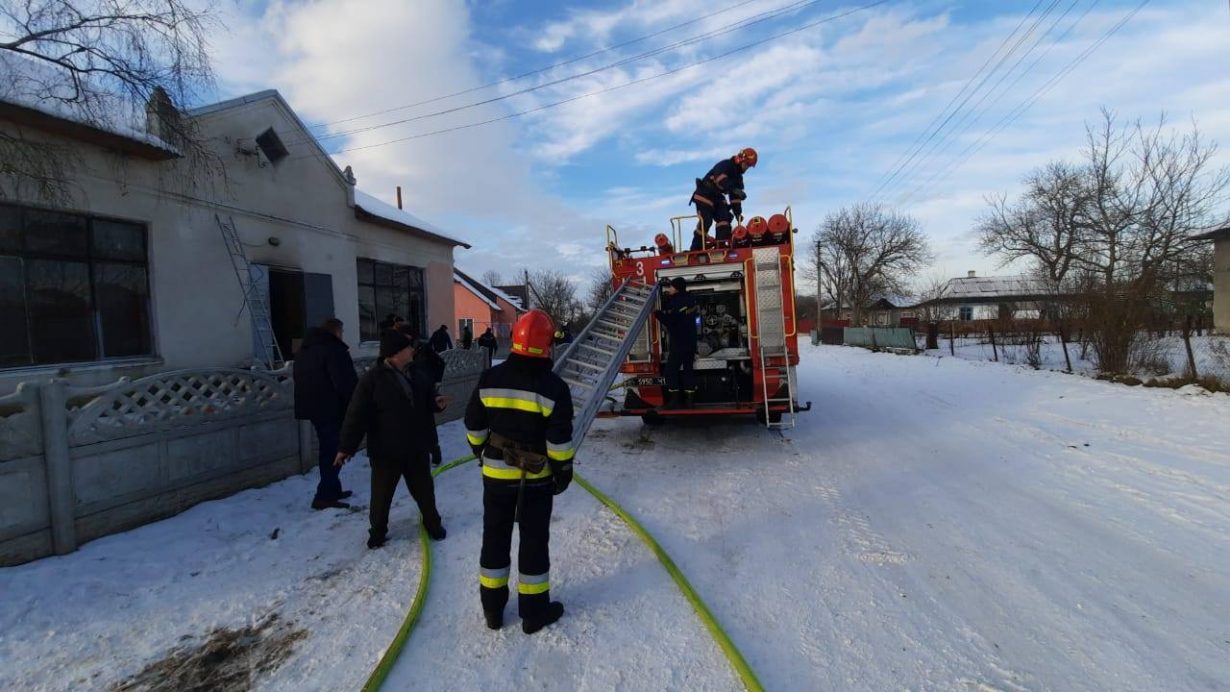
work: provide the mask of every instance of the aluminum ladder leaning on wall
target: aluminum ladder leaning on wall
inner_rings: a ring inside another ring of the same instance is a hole
[[[574,407],[573,438],[574,448],[579,448],[619,371],[620,366],[628,356],[637,335],[654,309],[660,290],[659,286],[629,281],[618,288],[600,309],[596,315],[556,360],[553,371],[568,384],[572,394]]]
[[[753,265],[756,296],[756,317],[759,346],[758,358],[761,366],[764,401],[764,423],[771,429],[793,428],[795,423],[794,388],[789,365],[789,348],[785,333],[781,261],[782,257],[776,246],[753,249]],[[774,370],[778,371],[780,379],[785,383],[785,395],[770,398],[767,375]],[[777,424],[771,420],[770,405],[784,403],[788,406],[789,424],[784,414]],[[780,361],[780,365],[770,363],[770,361]]]
[[[215,214],[216,221],[223,238],[245,301],[239,310],[242,315],[244,305],[248,308],[256,341],[259,346],[261,355],[266,367],[271,370],[277,369],[284,361],[273,330],[267,296],[258,290],[252,275],[252,268],[247,258],[245,250],[231,217],[224,219],[219,215]]]

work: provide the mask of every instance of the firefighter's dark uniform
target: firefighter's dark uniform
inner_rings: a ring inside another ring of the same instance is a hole
[[[746,198],[743,177],[744,173],[741,165],[733,157],[718,162],[704,177],[696,180],[696,189],[689,204],[695,204],[700,220],[690,250],[701,249],[703,235],[708,233],[709,226],[716,222],[715,236],[717,240],[728,240],[731,235],[731,221],[734,216],[742,217],[742,203]]]
[[[686,292],[686,286],[681,282],[676,286],[678,292],[663,299],[662,308],[654,314],[669,332],[669,352],[664,370],[668,399],[680,404],[677,398],[681,391],[689,405],[695,392],[694,360],[697,349],[697,329],[696,320],[698,309],[695,298]]]
[[[573,407],[570,389],[551,369],[552,360],[512,354],[505,362],[483,372],[467,407],[465,417],[467,439],[481,463],[484,487],[484,523],[480,565],[480,592],[483,609],[486,613],[501,612],[509,599],[510,549],[522,475],[525,483],[521,498],[518,590],[520,616],[527,622],[544,618],[550,601],[549,586],[549,527],[554,495],[562,491],[571,480],[574,451],[572,440]],[[530,473],[506,463],[505,454],[498,448],[501,437],[549,458],[549,463],[539,472]]]

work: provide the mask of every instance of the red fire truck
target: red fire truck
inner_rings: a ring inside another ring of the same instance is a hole
[[[653,246],[621,247],[616,230],[607,226],[607,249],[615,289],[627,282],[661,283],[682,276],[699,307],[695,407],[682,409],[661,409],[665,395],[662,368],[670,346],[658,321],[649,319],[636,335],[628,357],[619,370],[626,376],[620,385],[626,392],[623,405],[602,415],[641,416],[648,424],[659,424],[668,416],[711,416],[752,415],[769,427],[793,426],[795,412],[809,410],[810,404],[799,406],[795,368],[799,360],[794,293],[794,236],[797,232],[789,207],[783,213],[749,219],[748,225],[735,228],[729,241],[715,241],[708,237],[701,250],[687,251],[680,249],[692,239],[696,216],[673,217],[671,236],[659,233]]]

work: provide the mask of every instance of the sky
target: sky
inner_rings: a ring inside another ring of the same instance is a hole
[[[494,269],[510,279],[521,269],[555,268],[582,281],[605,264],[605,228],[614,226],[624,247],[646,244],[675,217],[689,214],[694,179],[745,145],[758,149],[760,163],[747,177],[746,215],[769,215],[790,207],[801,237],[810,237],[828,212],[859,202],[882,202],[918,219],[937,257],[919,279],[1023,271],[980,253],[972,231],[989,195],[1016,193],[1025,174],[1052,159],[1078,157],[1088,123],[1106,106],[1125,120],[1155,120],[1164,113],[1179,129],[1196,123],[1204,135],[1230,148],[1230,8],[1221,0],[1107,0],[602,0],[569,3],[540,0],[312,0],[233,1],[219,8],[220,27],[213,39],[218,99],[276,87],[341,165],[354,167],[360,189],[392,203],[399,184],[408,209],[474,244],[456,252],[456,265],[475,276]]]

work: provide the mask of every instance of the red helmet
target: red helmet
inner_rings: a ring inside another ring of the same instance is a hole
[[[544,311],[540,309],[533,309],[520,317],[513,326],[511,352],[529,357],[544,358],[551,358],[550,350],[555,332],[555,326],[550,316]]]
[[[736,163],[744,164],[748,167],[755,167],[758,160],[758,156],[756,150],[750,147],[740,150],[734,157]]]

